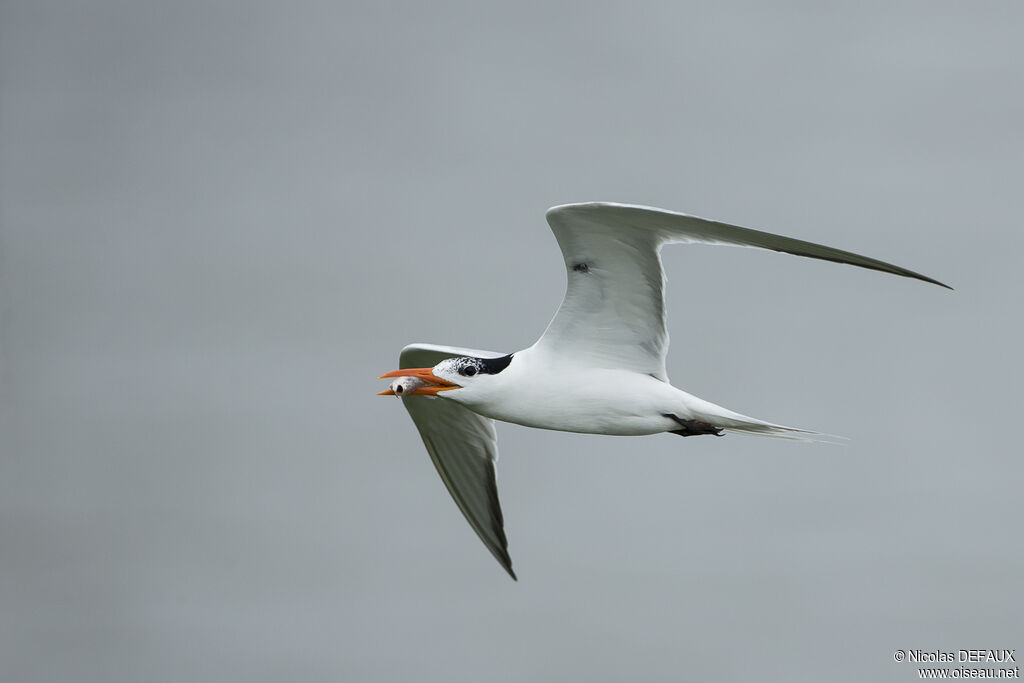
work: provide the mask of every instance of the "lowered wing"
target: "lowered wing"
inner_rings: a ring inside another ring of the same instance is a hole
[[[664,277],[660,254],[663,243],[680,242],[753,247],[848,264],[921,280],[946,287],[943,283],[915,272],[865,256],[809,242],[663,210],[639,206],[605,203],[583,203],[554,207],[545,214],[563,254],[568,274],[567,290],[563,302],[534,348],[590,365],[627,369],[667,380],[664,362],[669,339],[665,328]]]
[[[495,468],[498,452],[493,420],[481,416],[453,401],[424,396],[410,396],[401,398],[420,434],[433,463],[454,500],[478,536],[513,579],[517,579],[511,564],[496,485]],[[399,368],[432,367],[445,358],[456,356],[472,356],[482,358],[500,357],[505,354],[463,348],[422,344],[412,344],[402,349]]]

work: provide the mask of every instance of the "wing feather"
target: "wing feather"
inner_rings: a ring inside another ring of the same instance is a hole
[[[409,396],[402,399],[444,484],[469,523],[485,545],[513,579],[517,578],[513,570],[503,526],[503,517],[497,492],[495,464],[498,454],[496,437],[493,420],[479,415],[453,401],[425,396]],[[442,360],[454,356],[499,357],[505,354],[463,348],[421,344],[413,344],[402,349],[399,368],[432,367]]]
[[[659,250],[664,243],[681,242],[753,247],[862,267],[920,280],[946,287],[943,283],[910,270],[872,258],[810,242],[649,207],[604,203],[557,205],[545,215],[564,255],[568,276],[567,290],[562,304],[535,348],[593,365],[629,369],[667,380],[664,363],[669,339],[665,329],[664,276]]]

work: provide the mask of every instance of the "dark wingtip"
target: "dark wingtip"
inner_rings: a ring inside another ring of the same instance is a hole
[[[503,567],[514,581],[518,581],[518,577],[512,567],[511,561],[510,557],[506,562],[502,562]]]
[[[955,292],[954,288],[944,283],[929,277],[916,273],[911,272],[911,276],[922,281],[937,285]]]
[[[901,268],[897,268],[886,271],[895,274],[910,278],[915,279],[942,287],[954,291],[952,287],[944,283],[920,273]],[[884,271],[887,269],[879,268],[875,269]]]
[[[510,560],[506,561],[502,561],[501,564],[502,566],[508,574],[514,581],[518,581],[518,577],[512,568],[511,561]]]
[[[897,270],[888,270],[890,273],[914,279],[939,286],[950,290],[955,291],[951,286],[932,278],[916,272],[903,269],[899,269]],[[885,270],[880,268],[876,270]]]

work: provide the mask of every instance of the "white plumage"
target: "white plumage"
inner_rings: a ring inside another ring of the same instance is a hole
[[[544,429],[616,435],[640,435],[671,432],[686,436],[731,431],[796,439],[813,433],[744,416],[670,386],[664,364],[669,339],[665,329],[664,275],[659,251],[664,243],[682,242],[754,247],[859,266],[943,285],[936,280],[878,260],[800,240],[652,208],[608,203],[555,206],[546,216],[564,256],[569,281],[564,300],[542,336],[533,346],[510,355],[455,347],[415,344],[403,348],[399,370],[383,376],[400,378],[400,393],[446,486],[478,535],[513,578],[494,477],[497,450],[493,419]]]

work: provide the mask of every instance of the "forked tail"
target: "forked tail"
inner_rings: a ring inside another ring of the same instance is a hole
[[[725,432],[763,437],[822,443],[843,443],[845,437],[771,423],[741,414],[700,399],[687,401],[692,418],[686,419],[674,415],[670,416],[683,426],[682,430],[675,432],[685,436],[699,433],[708,434]],[[714,429],[704,429],[704,425]]]
[[[752,422],[723,426],[725,432],[772,438],[777,438],[807,442],[839,444],[845,441],[845,437],[808,430],[757,421]]]

